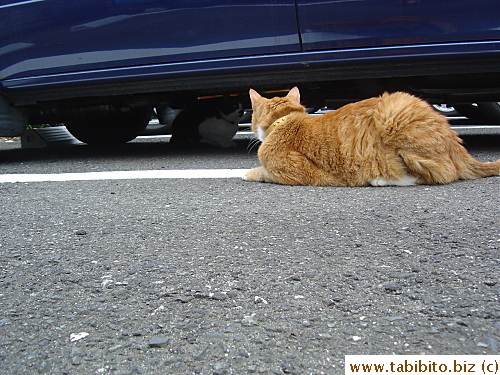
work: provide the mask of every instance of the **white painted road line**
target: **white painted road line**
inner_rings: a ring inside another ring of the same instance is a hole
[[[450,127],[454,130],[467,130],[471,129],[478,130],[476,129],[483,130],[498,130],[500,129],[500,125],[453,125]]]
[[[0,175],[0,183],[35,182],[53,182],[76,181],[107,180],[147,179],[204,179],[237,178],[241,178],[249,169],[189,169],[187,170],[155,170],[133,171],[86,172],[74,173],[46,174],[8,174]]]

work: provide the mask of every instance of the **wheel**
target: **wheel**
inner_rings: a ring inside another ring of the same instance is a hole
[[[65,125],[70,133],[79,140],[90,145],[119,144],[125,143],[132,140],[138,136],[147,126],[151,117],[152,109],[145,109],[135,110],[125,113],[116,113],[109,115],[86,117],[65,121]]]
[[[500,124],[500,102],[479,102],[481,103],[477,103],[477,105],[480,111],[485,118],[488,122],[489,123],[496,124]]]
[[[459,116],[460,114],[455,108],[446,104],[433,104],[433,106],[434,110],[435,110],[441,114],[448,117]]]
[[[500,104],[497,102],[479,102],[481,103],[465,104],[457,104],[453,106],[463,115],[474,121],[481,122],[487,124],[496,124],[500,123]]]
[[[172,133],[172,124],[175,118],[182,110],[170,108],[171,107],[164,107],[160,108],[155,108],[155,112],[158,118],[158,122],[153,120],[149,124],[140,134],[143,135],[163,135]]]

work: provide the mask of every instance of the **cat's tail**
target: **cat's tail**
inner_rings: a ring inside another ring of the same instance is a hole
[[[481,162],[473,158],[462,145],[459,138],[456,136],[443,141],[444,147],[436,153],[435,150],[425,151],[427,150],[400,150],[399,156],[401,157],[409,171],[419,176],[418,183],[431,184],[446,184],[458,180],[467,180],[498,175],[500,175],[500,160],[492,162]]]
[[[500,175],[500,160],[492,162],[482,162],[478,161],[466,153],[462,159],[462,163],[458,163],[457,168],[459,176],[459,179],[473,179],[498,175]]]
[[[455,166],[458,179],[466,180],[500,175],[500,160],[489,162],[482,162],[477,160],[471,156],[463,145],[463,142],[454,131],[454,137],[448,137],[448,147],[447,147],[449,154],[451,160]]]

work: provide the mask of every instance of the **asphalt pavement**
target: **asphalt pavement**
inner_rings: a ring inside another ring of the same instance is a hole
[[[0,218],[0,374],[344,374],[344,354],[499,354],[499,176],[439,186],[339,188],[329,187],[286,186],[245,182],[237,178],[191,179],[155,179],[6,183],[0,184],[2,214]],[[119,147],[95,148],[83,145],[38,149],[21,149],[19,141],[0,143],[0,174],[229,168],[242,169],[257,167],[256,147],[249,146],[249,136],[241,135],[235,149],[180,150],[169,147],[167,137],[143,138]],[[500,159],[500,132],[493,126],[486,131],[474,127],[462,130],[471,155],[485,162]]]

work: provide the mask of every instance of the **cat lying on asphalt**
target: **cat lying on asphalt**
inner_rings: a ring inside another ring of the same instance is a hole
[[[385,186],[389,185],[404,186],[419,184],[446,184],[461,179],[472,179],[500,174],[500,160],[487,163],[480,162],[471,157],[463,146],[460,138],[450,127],[445,117],[434,111],[428,103],[406,93],[398,92],[353,103],[321,116],[309,116],[300,102],[300,91],[295,87],[284,97],[264,98],[251,88],[250,95],[253,110],[252,129],[262,142],[257,155],[262,165],[245,173],[244,180],[296,185],[353,186]]]
[[[238,97],[223,97],[199,100],[189,105],[179,113],[172,123],[172,134],[171,143],[178,146],[184,146],[204,144],[225,148],[237,145],[232,140],[238,129],[238,124],[243,115],[244,111]]]

